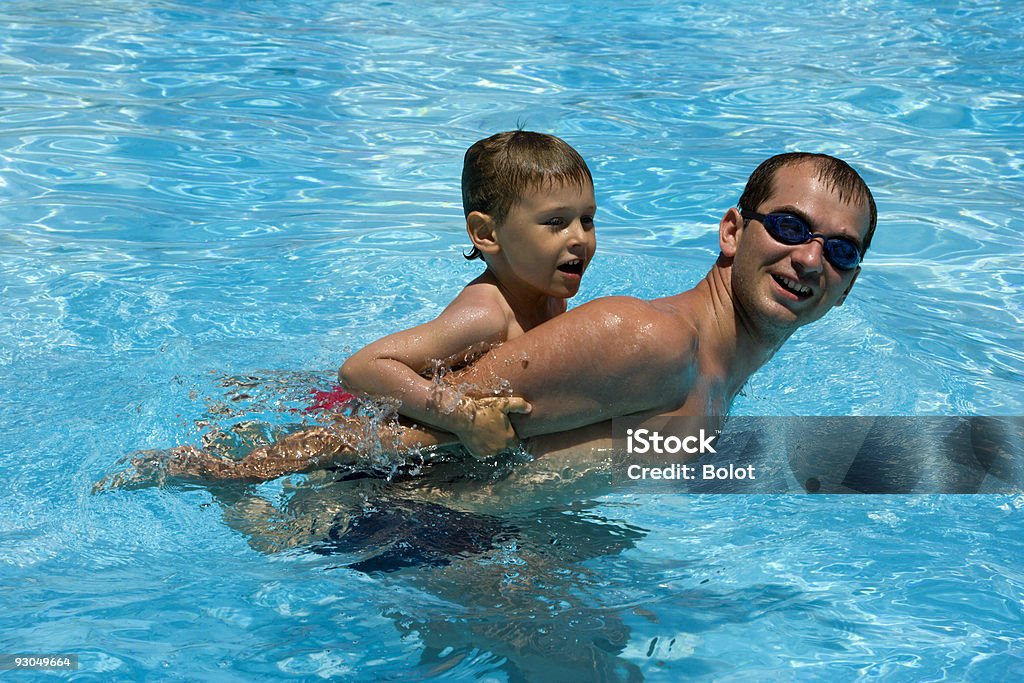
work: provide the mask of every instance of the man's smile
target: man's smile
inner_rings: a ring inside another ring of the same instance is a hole
[[[798,281],[782,276],[773,274],[772,277],[777,284],[786,292],[802,300],[808,298],[813,294],[813,290],[809,287],[798,282]]]

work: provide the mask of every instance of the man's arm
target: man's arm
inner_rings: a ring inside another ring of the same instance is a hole
[[[348,467],[356,469],[369,463],[360,462],[367,442],[379,442],[379,447],[387,451],[400,452],[458,446],[459,441],[454,435],[422,426],[403,424],[401,429],[381,428],[358,418],[339,418],[334,427],[314,426],[298,430],[264,446],[257,447],[240,460],[235,460],[191,446],[179,446],[166,451],[155,450],[136,453],[124,459],[127,464],[123,470],[108,475],[94,485],[93,493],[120,488],[136,488],[162,485],[168,481],[232,481],[255,482],[270,480],[284,475],[331,467]]]
[[[563,431],[635,413],[671,411],[683,403],[692,380],[695,359],[694,332],[680,329],[679,322],[651,303],[629,297],[609,297],[597,299],[546,322],[495,349],[469,367],[450,378],[453,383],[474,386],[479,394],[501,388],[528,401],[534,409],[527,415],[510,415],[520,438]]]
[[[679,323],[650,303],[621,296],[596,300],[559,316],[502,345],[450,379],[459,384],[472,385],[475,395],[491,395],[500,387],[530,401],[535,409],[528,415],[512,415],[519,437],[556,433],[636,413],[670,412],[683,404],[694,375],[694,333],[679,329]],[[172,450],[172,461],[159,469],[173,477],[264,479],[319,466],[352,464],[358,457],[361,429],[350,425],[336,430],[314,428],[287,438],[279,444],[256,450],[240,463],[225,463],[222,459],[190,449]],[[398,450],[457,443],[457,438],[425,427],[406,427],[388,438],[387,448]],[[97,485],[97,489],[118,487],[139,478],[116,475]]]

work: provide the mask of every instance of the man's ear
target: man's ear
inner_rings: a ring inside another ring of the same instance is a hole
[[[496,225],[490,215],[478,211],[474,211],[466,216],[466,229],[472,243],[481,253],[491,255],[496,254],[500,250],[495,229]]]
[[[857,278],[861,270],[860,266],[858,266],[855,271],[853,277],[845,290],[839,298],[835,304],[836,307],[841,306],[852,289],[853,285]]]
[[[737,249],[739,240],[744,227],[744,221],[738,209],[734,207],[729,209],[720,221],[719,232],[719,236],[720,250],[724,256],[731,259],[735,256]]]

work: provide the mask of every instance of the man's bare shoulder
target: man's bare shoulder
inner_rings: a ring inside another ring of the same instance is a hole
[[[670,353],[678,358],[680,351],[688,355],[695,344],[697,331],[685,301],[674,298],[653,300],[647,300],[626,296],[613,296],[596,299],[568,312],[576,318],[571,323],[597,331],[603,341],[624,348],[634,347],[651,354]]]
[[[660,312],[653,302],[629,296],[609,296],[595,299],[570,310],[567,314],[574,318],[573,323],[578,325],[582,323],[593,324],[614,326],[625,324],[630,324],[634,321],[654,320],[660,318]]]

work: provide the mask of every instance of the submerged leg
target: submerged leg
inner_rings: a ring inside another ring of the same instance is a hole
[[[350,434],[325,427],[310,427],[293,432],[267,445],[256,447],[240,460],[229,458],[189,445],[176,447],[167,451],[159,450],[141,452],[127,459],[128,466],[123,470],[107,476],[94,486],[94,492],[117,488],[136,488],[163,484],[168,480],[200,482],[220,481],[257,482],[270,480],[287,474],[307,472],[321,467],[354,465],[357,461],[359,439]]]
[[[334,425],[306,427],[279,438],[268,444],[257,446],[240,459],[229,458],[194,446],[181,446],[165,451],[159,450],[143,452],[128,458],[128,468],[104,478],[94,486],[94,492],[117,488],[135,488],[163,484],[168,480],[200,482],[220,481],[261,482],[289,474],[303,473],[322,468],[372,466],[373,453],[404,453],[458,443],[454,435],[424,427],[400,423],[388,424],[357,418],[339,416]]]
[[[172,449],[170,458],[167,463],[166,474],[174,478],[229,479],[251,481],[263,481],[292,473],[298,473],[333,465],[352,465],[357,461],[359,439],[356,435],[326,427],[308,427],[279,438],[273,443],[255,448],[240,460],[232,460],[208,453],[192,446],[184,446]]]

